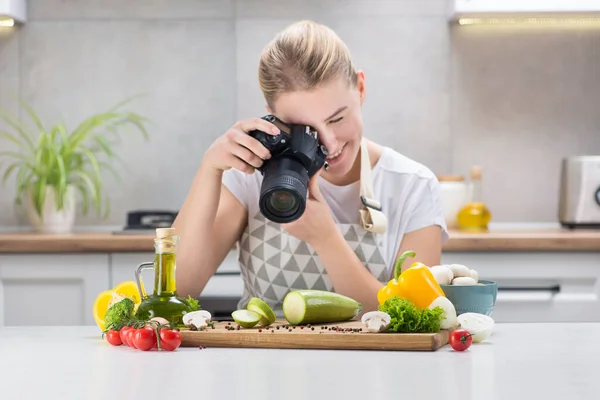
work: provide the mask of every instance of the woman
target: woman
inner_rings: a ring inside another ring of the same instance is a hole
[[[251,297],[262,297],[281,317],[281,304],[286,293],[297,288],[333,290],[363,303],[363,312],[377,309],[377,292],[390,278],[397,257],[407,250],[416,251],[416,257],[405,260],[404,267],[418,261],[430,266],[440,264],[441,247],[447,236],[438,194],[438,181],[429,169],[389,148],[363,138],[361,107],[365,99],[365,74],[354,67],[347,47],[331,29],[313,22],[302,21],[289,26],[264,48],[259,65],[259,82],[265,98],[267,111],[285,122],[308,125],[316,129],[320,141],[328,151],[328,170],[322,169],[309,180],[307,207],[301,218],[288,224],[276,224],[263,217],[258,207],[262,175],[254,170],[271,157],[269,151],[247,133],[256,129],[276,136],[279,132],[276,126],[260,118],[239,121],[213,143],[205,154],[187,197],[174,224],[181,239],[178,255],[177,279],[180,294],[198,296],[236,242],[240,242],[241,252],[239,257],[245,288],[239,307],[244,308]],[[380,212],[363,204],[361,194],[382,208]]]

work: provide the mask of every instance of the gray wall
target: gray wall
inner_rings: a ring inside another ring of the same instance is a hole
[[[238,118],[262,115],[265,107],[255,78],[258,53],[275,32],[297,19],[310,18],[331,25],[347,42],[359,67],[366,71],[368,96],[364,107],[366,135],[429,166],[436,174],[467,173],[470,165],[477,163],[484,167],[484,195],[496,221],[556,221],[560,158],[570,155],[600,152],[600,29],[450,27],[446,21],[446,0],[324,0],[320,1],[218,0],[109,0],[30,0],[30,22],[19,30],[0,32],[0,105],[17,109],[10,96],[21,95],[51,124],[63,118],[71,128],[82,118],[105,109],[131,95],[146,93],[150,95],[135,103],[135,110],[153,119],[151,142],[144,143],[137,135],[126,139],[119,151],[128,164],[122,169],[123,185],[107,176],[112,212],[106,221],[92,215],[78,220],[79,225],[102,224],[123,225],[127,210],[143,208],[178,209],[207,146]],[[26,223],[12,208],[14,190],[10,181],[0,192],[0,226]],[[1,148],[9,145],[0,138]]]

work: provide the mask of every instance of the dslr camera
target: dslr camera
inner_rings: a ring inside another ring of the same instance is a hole
[[[271,152],[271,158],[264,161],[259,170],[263,176],[259,204],[260,212],[268,219],[277,223],[288,223],[300,218],[305,210],[308,190],[308,180],[322,167],[329,168],[326,159],[328,153],[326,148],[318,141],[317,133],[311,126],[285,123],[273,115],[268,115],[261,118],[279,127],[280,135],[268,134],[259,130],[252,131],[248,134],[257,140]]]

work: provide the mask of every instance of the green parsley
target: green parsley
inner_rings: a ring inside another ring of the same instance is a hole
[[[197,299],[194,298],[189,295],[188,296],[186,300],[187,302],[193,310],[193,311],[197,311],[201,309],[201,308]]]

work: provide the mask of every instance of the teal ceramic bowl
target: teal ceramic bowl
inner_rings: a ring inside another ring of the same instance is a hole
[[[469,312],[484,314],[489,316],[492,314],[496,301],[498,289],[497,282],[484,280],[480,280],[481,285],[460,286],[448,285],[440,285],[445,295],[453,304],[458,315]]]

